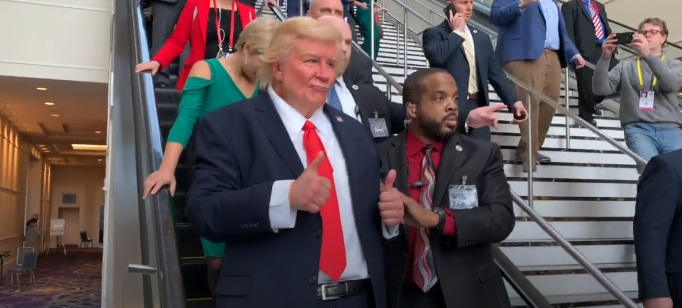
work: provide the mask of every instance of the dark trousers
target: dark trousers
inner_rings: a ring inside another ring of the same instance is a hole
[[[594,114],[596,113],[596,105],[602,102],[606,97],[594,95],[592,88],[592,79],[594,71],[586,66],[575,70],[578,92],[578,112],[580,117],[590,123],[594,118]],[[600,59],[602,51],[601,46],[597,46],[591,55],[583,55],[588,62],[594,65]],[[615,57],[611,57],[610,69],[614,67],[619,62]]]
[[[439,282],[430,290],[426,293],[423,292],[412,283],[406,281],[403,285],[398,306],[398,307],[413,308],[446,308],[442,291]]]
[[[468,100],[461,102],[458,107],[459,112],[458,115],[458,121],[457,132],[466,132],[467,135],[472,138],[481,140],[490,141],[491,139],[491,133],[489,127],[476,128],[477,129],[469,128],[467,131],[465,125],[468,116],[471,111],[482,106],[480,102],[482,93],[478,100]]]
[[[152,44],[150,53],[152,57],[156,55],[171,35],[173,31],[179,16],[185,5],[187,0],[178,0],[174,3],[156,0],[151,2],[153,18],[152,27]],[[155,85],[160,83],[167,84],[170,82],[168,68],[166,68],[155,76]],[[182,62],[179,67],[182,68]]]
[[[317,308],[374,308],[375,305],[371,290],[369,290],[360,294],[349,296],[344,297],[333,300],[329,300],[325,301],[319,300],[317,302]]]

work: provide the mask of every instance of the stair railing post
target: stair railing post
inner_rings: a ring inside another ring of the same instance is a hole
[[[404,72],[403,77],[404,75],[403,83],[404,83],[407,77],[407,44],[408,22],[408,17],[407,0],[403,0],[403,2],[405,6],[404,10],[403,31],[403,64]]]
[[[375,0],[370,0],[370,24],[371,38],[370,47],[371,47],[370,51],[370,55],[371,61],[375,59],[377,55],[375,53],[375,18],[374,14],[375,6]]]
[[[532,112],[531,93],[527,92],[526,96],[527,108],[527,133],[527,150],[526,159],[528,175],[527,179],[528,199],[527,203],[531,209],[533,206],[533,201],[534,197],[533,190],[533,169],[536,163],[536,159],[533,155],[534,144],[532,138],[532,132],[533,128],[531,127],[532,123]]]
[[[565,133],[566,137],[565,146],[566,149],[570,149],[570,118],[568,114],[569,111],[570,113],[570,108],[569,85],[569,68],[567,67],[565,68],[564,81],[564,90],[566,109],[567,111],[565,115]]]

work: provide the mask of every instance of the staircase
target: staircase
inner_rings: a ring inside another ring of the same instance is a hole
[[[611,281],[632,298],[636,298],[637,290],[634,253],[632,238],[632,220],[638,175],[633,160],[588,130],[574,126],[570,121],[570,149],[566,149],[566,116],[557,113],[553,120],[553,125],[543,146],[542,153],[553,159],[551,163],[538,167],[538,171],[534,173],[534,208],[585,256],[602,270]],[[501,243],[501,249],[523,272],[535,287],[556,307],[622,307],[608,292],[533,221],[528,218],[519,208],[515,208],[517,219],[516,228],[505,242]],[[493,131],[492,141],[500,145],[505,161],[505,171],[512,189],[527,200],[528,192],[527,178],[521,169],[521,164],[514,164],[514,151],[520,137],[519,129],[512,121],[512,115],[505,111],[499,113],[500,127]],[[385,34],[376,60],[393,79],[402,85],[404,79],[402,26],[398,32],[395,23],[384,21],[382,25]],[[420,44],[407,36],[407,61],[408,75],[416,70],[428,66]],[[602,116],[596,117],[598,128],[623,144],[623,132],[616,117]],[[389,86],[385,78],[374,69],[373,78],[376,86],[385,92],[390,88],[392,101],[402,104],[402,98],[396,89]],[[506,285],[513,307],[526,307],[519,295]],[[572,89],[569,93],[569,102],[572,112],[577,112],[577,92]],[[491,86],[491,102],[501,103]],[[269,10],[264,10],[264,15],[270,14]]]

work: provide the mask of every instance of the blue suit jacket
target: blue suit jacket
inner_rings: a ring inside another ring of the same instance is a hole
[[[540,6],[537,2],[529,4],[522,10],[519,6],[519,0],[494,0],[491,7],[490,21],[498,27],[498,34],[496,51],[499,61],[503,64],[513,61],[528,60],[534,60],[540,58],[544,51],[544,45],[546,33],[546,27],[544,17]],[[564,20],[558,6],[559,30],[560,43],[559,58],[563,69],[579,52],[568,36]]]
[[[201,236],[215,242],[226,242],[226,249],[221,276],[216,291],[216,307],[264,308],[279,307],[315,308],[321,244],[322,221],[319,214],[298,212],[295,227],[275,233],[271,230],[269,218],[269,201],[274,181],[296,179],[304,170],[299,157],[269,95],[265,91],[256,97],[221,108],[203,118],[197,128],[196,145],[195,179],[189,193],[186,215]],[[377,307],[386,308],[386,296],[382,226],[377,206],[379,198],[380,164],[372,137],[358,121],[330,107],[323,109],[328,116],[343,151],[348,170],[349,182],[357,229],[371,280]]]
[[[672,297],[675,308],[682,303],[682,238],[682,191],[680,187],[682,183],[682,149],[653,157],[647,164],[642,174],[638,185],[634,221],[634,243],[637,267],[639,291],[640,299],[646,299],[665,297]]]
[[[452,75],[460,89],[467,89],[469,82],[469,64],[465,54],[465,50],[463,46],[464,38],[458,34],[452,32],[447,20],[439,25],[426,29],[422,36],[424,54],[429,63],[430,67],[435,67],[445,69]],[[485,98],[484,105],[489,105],[488,81],[492,85],[496,92],[512,113],[513,105],[518,100],[514,90],[495,56],[491,41],[488,35],[469,26],[474,42],[477,83],[477,88],[482,90]],[[462,107],[467,98],[466,95],[459,95],[458,104]]]

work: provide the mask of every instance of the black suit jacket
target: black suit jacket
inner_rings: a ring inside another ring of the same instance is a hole
[[[642,175],[637,190],[637,195],[634,219],[634,244],[635,248],[640,298],[645,299],[664,297],[672,297],[676,308],[682,304],[682,244],[682,192],[681,188],[682,182],[682,149],[654,157],[648,162]]]
[[[573,41],[580,54],[587,59],[593,54],[597,45],[597,40],[594,26],[588,10],[585,7],[582,0],[573,0],[563,4],[561,8],[562,14],[564,18],[569,38]],[[605,38],[612,33],[609,23],[605,7],[601,2],[595,1],[597,5],[602,22],[604,26]]]
[[[321,240],[321,215],[298,211],[294,228],[272,232],[269,216],[270,195],[275,181],[296,179],[304,170],[300,159],[268,93],[264,92],[257,96],[219,109],[204,117],[197,128],[195,175],[188,197],[187,217],[200,236],[215,242],[224,242],[226,251],[223,261],[227,266],[223,267],[216,290],[216,307],[264,308],[278,307],[315,308],[317,304],[316,296]],[[381,173],[374,142],[361,124],[334,108],[325,106],[323,111],[328,115],[346,161],[356,226],[372,285],[376,307],[386,308],[384,252],[381,221],[377,206],[379,198]]]
[[[363,124],[369,129],[368,118],[382,118],[385,120],[390,136],[385,138],[375,138],[375,142],[379,143],[388,139],[392,135],[400,133],[405,130],[406,111],[404,105],[390,101],[386,95],[379,89],[373,85],[369,84],[360,85],[350,84],[344,79],[349,90],[352,94],[358,109]]]
[[[459,185],[463,176],[467,176],[469,182],[477,186],[479,203],[478,208],[466,210],[453,210],[456,223],[457,238],[445,238],[432,231],[430,236],[437,270],[438,280],[443,290],[446,307],[487,308],[510,307],[508,296],[499,270],[495,264],[491,252],[491,245],[503,241],[513,230],[515,223],[510,189],[504,173],[502,155],[498,146],[493,143],[474,139],[457,133],[447,141],[444,147],[439,168],[437,172],[433,200],[434,206],[449,207],[448,186],[452,184]],[[406,228],[403,227],[401,240],[392,241],[386,246],[388,298],[389,308],[397,307],[406,267],[406,254],[408,250]],[[406,133],[402,133],[378,145],[378,152],[384,173],[393,168],[398,173],[394,186],[407,195],[407,180]]]
[[[367,84],[373,84],[372,71],[372,63],[370,59],[359,52],[353,48],[349,62],[348,66],[345,71],[343,75],[344,81],[348,84],[360,85]]]
[[[447,21],[444,21],[440,24],[427,29],[423,33],[423,48],[424,54],[430,66],[447,70],[454,78],[458,86],[460,95],[458,100],[460,105],[464,105],[467,99],[466,93],[469,85],[469,66],[463,45],[464,38],[451,30]],[[488,82],[492,85],[504,104],[513,112],[513,104],[518,101],[515,91],[497,59],[489,36],[473,27],[469,26],[474,42],[475,57],[477,78],[477,89],[483,94],[479,96],[479,106],[489,106]]]

